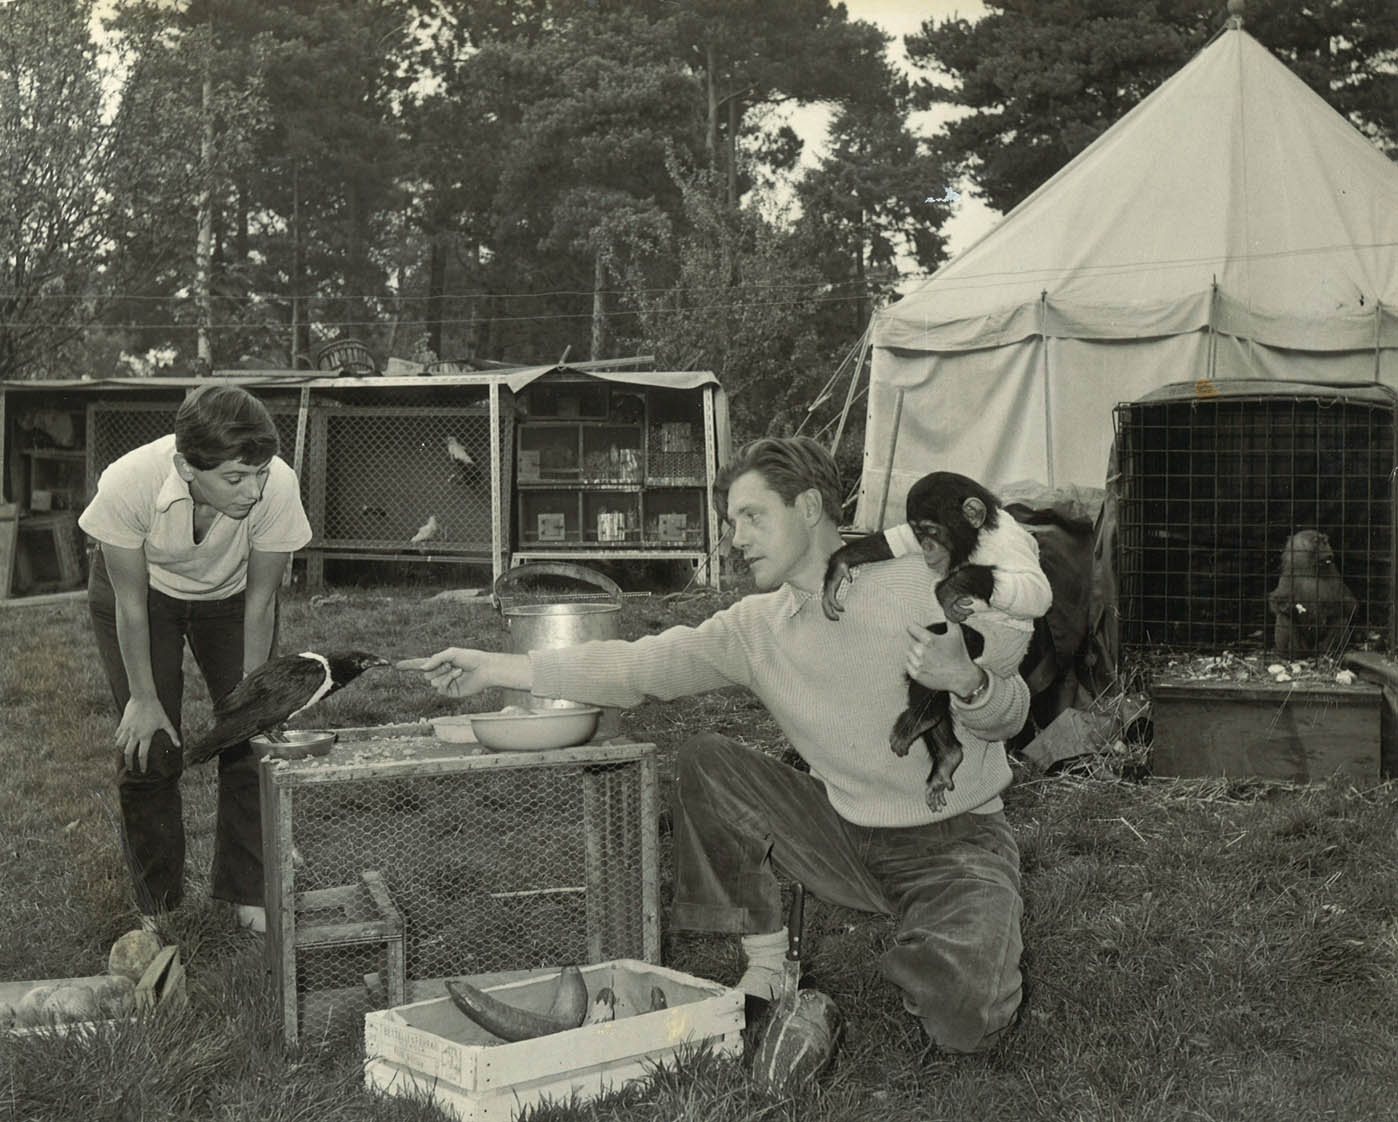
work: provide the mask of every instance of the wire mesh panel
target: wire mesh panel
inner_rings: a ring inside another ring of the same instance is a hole
[[[658,886],[654,746],[600,745],[537,753],[469,754],[480,749],[442,744],[426,735],[342,741],[327,757],[302,762],[264,760],[262,784],[269,936],[287,1036],[386,1004],[391,990],[433,979],[619,958],[658,959]],[[345,915],[313,916],[305,904],[337,891],[351,898],[366,876],[385,890],[381,903],[358,893],[365,924],[354,939],[336,941],[317,934],[324,925],[345,929]],[[400,948],[381,921],[384,915],[402,918]],[[401,948],[403,979],[394,978],[393,956]]]
[[[1359,602],[1347,638],[1351,645],[1392,645],[1394,621],[1394,509],[1391,477],[1395,463],[1395,395],[1380,387],[1306,387],[1302,393],[1294,383],[1222,382],[1217,396],[1197,397],[1193,387],[1168,387],[1153,398],[1117,406],[1115,418],[1121,490],[1118,562],[1122,644],[1130,648],[1161,644],[1197,650],[1222,646],[1263,647],[1274,641],[1267,594],[1278,585],[1283,548],[1293,533],[1311,528],[1327,535],[1338,572]]]
[[[183,399],[182,395],[167,400],[127,401],[93,401],[88,406],[88,494],[95,494],[97,480],[106,467],[125,453],[173,432],[176,415]],[[281,458],[294,465],[297,428],[297,408],[287,401],[265,401],[278,433]],[[309,489],[307,474],[304,470],[299,481],[303,502],[307,500]]]
[[[492,544],[491,421],[486,406],[427,407],[405,406],[326,406],[314,405],[323,421],[325,488],[323,524],[316,545],[331,548],[369,548],[489,554]]]

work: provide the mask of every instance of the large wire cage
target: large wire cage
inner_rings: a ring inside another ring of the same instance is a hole
[[[489,558],[492,545],[491,454],[491,418],[487,405],[340,405],[318,411],[312,426],[312,461],[324,463],[325,488],[313,507],[313,523],[318,525],[320,547],[336,549],[390,549],[426,552],[472,553]]]
[[[467,754],[422,735],[395,735],[392,726],[382,733],[345,734],[330,756],[301,762],[265,760],[262,773],[263,829],[270,945],[287,1039],[350,1028],[366,1010],[413,998],[417,986],[446,978],[622,958],[659,961],[656,754],[653,745],[593,745],[541,753]],[[384,899],[376,904],[366,885],[382,885]],[[358,901],[360,916],[334,903]]]
[[[129,451],[173,432],[176,415],[181,403],[180,399],[160,399],[125,401],[92,401],[87,407],[88,456],[87,461],[87,495],[95,495],[97,479],[108,465]],[[277,430],[281,457],[289,463],[294,463],[298,422],[296,398],[292,395],[262,397]],[[309,498],[309,481],[303,471],[300,483],[303,503]]]
[[[314,534],[309,549],[318,555],[393,559],[432,558],[492,563],[501,534],[496,525],[496,507],[511,488],[510,425],[492,421],[488,386],[423,387],[393,390],[320,389],[306,399],[304,412],[299,391],[248,386],[270,411],[278,432],[281,458],[299,467],[299,488]],[[172,431],[181,399],[166,392],[134,400],[89,402],[87,409],[86,495],[91,497],[103,469],[122,454]],[[498,485],[493,476],[493,463],[501,473]],[[506,420],[512,416],[507,405],[501,410]]]
[[[1267,594],[1278,585],[1283,547],[1294,532],[1312,528],[1328,535],[1338,571],[1358,601],[1346,645],[1385,649],[1393,645],[1395,585],[1393,475],[1395,464],[1395,394],[1382,386],[1329,386],[1241,380],[1206,384],[1202,395],[1194,383],[1166,387],[1145,400],[1117,405],[1115,416],[1120,499],[1118,544],[1119,604],[1122,647],[1132,649],[1163,646],[1188,650],[1263,649],[1274,641]]]

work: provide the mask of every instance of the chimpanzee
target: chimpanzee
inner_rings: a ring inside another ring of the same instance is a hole
[[[933,472],[914,483],[906,498],[906,524],[850,542],[831,555],[826,572],[821,606],[828,618],[836,621],[843,610],[838,593],[857,566],[921,551],[930,570],[941,578],[934,589],[943,615],[957,624],[970,621],[965,637],[968,654],[1006,676],[1016,673],[1033,634],[1033,620],[1048,611],[1053,591],[1039,564],[1035,538],[1009,515],[1002,518],[1000,501],[977,481],[952,472]],[[948,693],[932,690],[909,678],[907,707],[892,727],[889,747],[899,756],[906,755],[913,741],[921,735],[933,761],[926,792],[928,805],[935,810],[945,806],[945,792],[954,789],[953,774],[964,753],[952,726]],[[936,633],[945,632],[946,623],[936,620],[927,626]]]
[[[1268,596],[1268,605],[1274,617],[1274,646],[1284,656],[1313,655],[1340,656],[1358,603],[1334,565],[1334,555],[1327,536],[1318,530],[1308,529],[1294,533],[1282,549],[1280,582]]]

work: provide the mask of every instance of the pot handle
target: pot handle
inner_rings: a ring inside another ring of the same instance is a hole
[[[581,565],[561,562],[534,562],[517,565],[499,576],[495,582],[491,600],[497,610],[501,610],[504,598],[502,590],[516,578],[523,574],[562,576],[597,585],[620,606],[622,599],[622,592],[618,585],[604,574]]]

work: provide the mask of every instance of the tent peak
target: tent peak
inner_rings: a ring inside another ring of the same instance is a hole
[[[1245,0],[1228,0],[1227,9],[1229,16],[1227,26],[1231,29],[1237,30],[1242,28],[1245,5]]]

